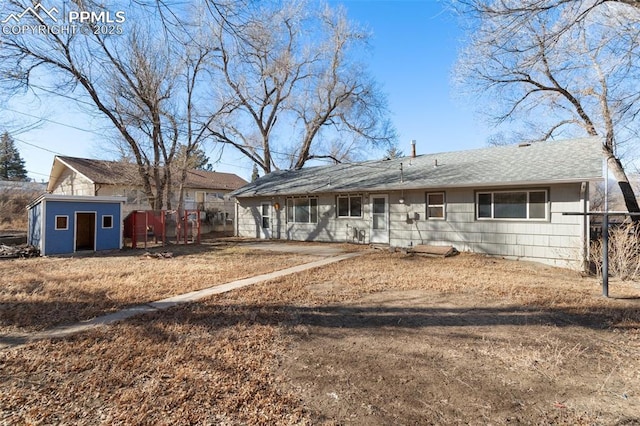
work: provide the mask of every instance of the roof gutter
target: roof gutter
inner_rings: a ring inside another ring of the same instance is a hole
[[[487,182],[483,182],[462,184],[436,185],[415,185],[407,184],[383,186],[384,187],[364,187],[342,188],[336,188],[332,190],[320,190],[308,191],[303,193],[297,192],[282,191],[258,193],[249,191],[242,193],[231,195],[236,198],[284,196],[309,195],[332,193],[375,192],[386,192],[391,191],[414,190],[449,189],[462,188],[482,188],[507,187],[519,187],[549,185],[589,182],[597,182],[604,181],[604,177],[594,177],[590,178],[581,178],[554,180],[527,181]]]

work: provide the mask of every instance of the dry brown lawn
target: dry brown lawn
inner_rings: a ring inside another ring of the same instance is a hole
[[[373,251],[363,256],[210,298],[204,302],[185,305],[63,339],[47,340],[0,352],[0,421],[9,424],[381,424],[640,424],[640,288],[634,283],[611,282],[611,299],[601,298],[598,280],[560,269],[466,254],[446,259],[423,258]],[[128,279],[118,275],[123,267],[115,262],[111,272],[102,276],[116,286]],[[120,263],[134,261],[159,265],[161,261],[120,259]],[[204,252],[194,257],[216,255]]]
[[[0,334],[38,330],[89,319],[125,308],[259,274],[270,272],[310,261],[314,257],[279,253],[266,253],[253,251],[234,244],[180,245],[156,248],[150,251],[134,250],[117,251],[109,255],[101,254],[87,256],[0,260]],[[168,259],[145,256],[144,253],[161,253],[167,251],[172,252],[173,258]]]

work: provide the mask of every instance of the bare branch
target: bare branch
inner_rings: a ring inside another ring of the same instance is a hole
[[[583,1],[555,0],[471,0],[462,2],[460,9],[471,13],[476,19],[470,23],[473,31],[469,45],[461,55],[457,70],[460,88],[476,95],[481,106],[501,125],[522,126],[523,122],[535,121],[542,131],[537,137],[543,140],[551,139],[559,128],[573,127],[575,135],[601,136],[608,156],[613,155],[619,140],[630,140],[639,130],[634,118],[640,109],[637,86],[640,81],[640,72],[637,61],[640,56],[640,2],[607,0]],[[629,211],[640,211],[630,188],[622,163],[614,156],[609,161],[623,190]]]

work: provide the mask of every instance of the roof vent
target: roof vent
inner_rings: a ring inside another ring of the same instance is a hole
[[[531,143],[529,142],[522,142],[524,143],[520,143],[519,142],[518,147],[526,147],[531,146]]]

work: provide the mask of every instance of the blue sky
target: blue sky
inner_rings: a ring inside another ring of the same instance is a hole
[[[451,74],[462,35],[458,28],[456,18],[449,13],[443,3],[435,0],[331,0],[331,4],[344,4],[350,17],[372,32],[370,70],[388,97],[393,120],[398,132],[398,146],[407,155],[410,151],[410,140],[416,139],[418,154],[484,147],[490,131],[463,99],[456,99],[451,84]],[[46,181],[53,160],[54,152],[72,156],[99,158],[104,157],[100,141],[104,131],[96,120],[83,114],[81,108],[30,99],[12,102],[0,118],[32,123],[36,119],[28,115],[42,116],[47,120],[36,129],[14,136],[31,178]],[[245,178],[250,178],[251,162],[227,148],[220,164],[213,165],[216,170],[235,173]]]

